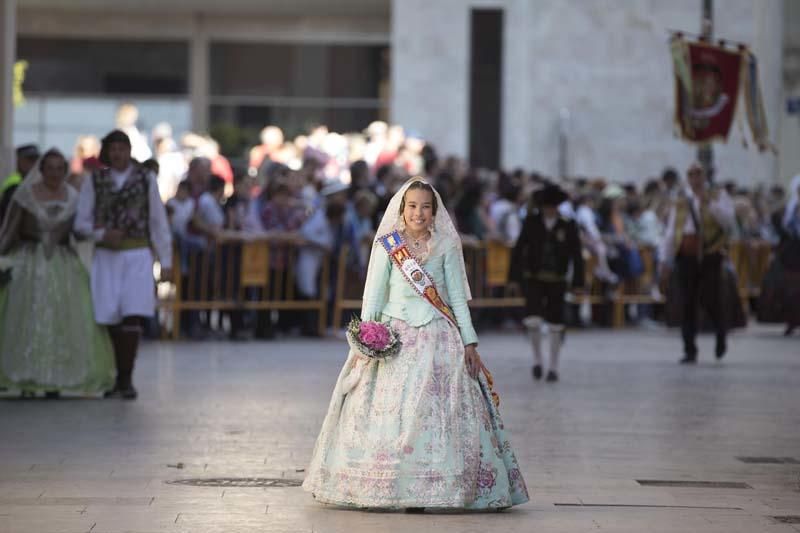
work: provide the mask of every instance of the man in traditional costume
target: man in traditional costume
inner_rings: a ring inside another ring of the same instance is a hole
[[[680,309],[684,354],[681,364],[696,364],[698,351],[696,341],[698,316],[697,308],[702,303],[710,319],[716,334],[715,354],[717,359],[723,358],[727,350],[727,327],[725,304],[739,305],[738,298],[726,303],[723,275],[725,251],[728,243],[728,237],[735,220],[734,206],[727,194],[722,190],[710,190],[704,168],[698,163],[692,163],[687,172],[688,186],[677,199],[669,214],[666,232],[660,251],[662,279],[669,279],[674,264],[677,290],[668,291],[668,297],[681,302]]]
[[[106,393],[106,397],[137,398],[137,392],[133,385],[132,375],[144,318],[152,316],[156,305],[156,295],[153,276],[153,249],[161,265],[161,280],[171,280],[172,252],[171,235],[165,209],[160,199],[156,176],[131,158],[131,144],[127,134],[115,129],[103,139],[100,159],[105,166],[95,172],[82,186],[75,225],[76,234],[94,239],[96,247],[91,270],[91,284],[96,322],[108,326],[114,348],[117,374],[115,387]]]
[[[534,364],[532,371],[534,379],[541,380],[543,372],[542,339],[545,322],[548,327],[550,342],[550,363],[546,378],[547,382],[555,382],[559,380],[558,369],[560,351],[565,332],[564,317],[564,299],[568,284],[568,275],[571,265],[572,273],[571,283],[574,288],[582,288],[584,284],[584,264],[579,232],[576,222],[559,214],[558,206],[569,197],[559,186],[551,184],[533,194],[536,208],[524,221],[520,236],[512,252],[510,273],[509,278],[520,285],[526,300],[526,316],[524,323],[531,336],[533,348]]]

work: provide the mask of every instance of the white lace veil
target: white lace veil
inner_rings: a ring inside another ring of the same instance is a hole
[[[34,194],[34,186],[43,181],[43,176],[40,170],[41,163],[47,157],[58,154],[67,161],[61,152],[53,148],[47,151],[39,158],[14,192],[9,205],[9,212],[12,204],[16,203],[35,215],[39,218],[43,228],[46,231],[70,218],[76,212],[78,195],[76,191],[64,179],[63,186],[67,192],[65,209],[61,209],[55,214],[48,213],[41,202],[37,200]],[[6,224],[10,223],[8,213],[1,229],[0,234],[4,234]],[[68,166],[65,170],[65,179],[68,171]]]
[[[461,240],[460,236],[437,190],[431,185],[434,194],[438,205],[431,234],[431,238],[428,242],[428,255],[446,251],[452,246],[457,253],[466,297],[468,301],[472,299],[471,293],[467,277]],[[404,195],[412,183],[421,182],[430,185],[428,181],[421,177],[413,177],[407,181],[391,199],[376,232],[376,237],[381,237],[395,230],[403,231],[404,225],[400,209]],[[373,247],[372,253],[386,253],[382,245],[376,241]],[[367,284],[372,278],[369,273],[373,266],[373,262],[371,257],[367,277]]]

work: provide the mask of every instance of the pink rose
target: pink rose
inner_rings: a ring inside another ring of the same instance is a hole
[[[361,342],[371,349],[380,351],[386,349],[390,340],[389,330],[383,324],[375,322],[361,322],[359,330],[359,338]]]

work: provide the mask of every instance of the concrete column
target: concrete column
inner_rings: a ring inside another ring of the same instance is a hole
[[[192,112],[192,129],[197,132],[207,132],[209,125],[209,114],[210,100],[209,96],[210,86],[210,44],[207,31],[206,31],[202,15],[196,15],[193,33],[190,42],[189,89]]]
[[[12,170],[15,164],[13,157],[13,73],[16,56],[16,0],[0,0],[0,180],[4,179]]]

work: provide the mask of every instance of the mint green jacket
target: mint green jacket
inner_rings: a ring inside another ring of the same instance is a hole
[[[385,249],[377,242],[372,250],[362,307],[362,320],[382,320],[385,316],[402,320],[413,327],[420,327],[435,319],[445,319],[434,307],[414,291],[399,269],[391,261]],[[461,263],[458,256],[459,250],[454,246],[447,246],[445,250],[438,253],[434,252],[422,265],[431,276],[441,296],[454,311],[464,345],[478,343],[478,338],[472,324],[466,297]]]

